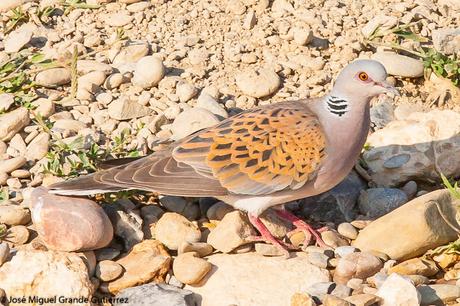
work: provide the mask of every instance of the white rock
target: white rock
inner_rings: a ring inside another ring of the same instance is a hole
[[[179,105],[175,104],[173,104],[164,111],[164,116],[168,119],[172,120],[174,119],[180,114],[181,110]]]
[[[0,94],[0,111],[2,111],[3,112],[8,110],[14,103],[14,97],[12,94],[6,93],[2,93],[4,94]]]
[[[269,69],[263,68],[257,69],[250,69],[236,75],[235,79],[237,85],[242,92],[247,95],[252,97],[259,98],[265,97],[271,95],[278,89],[281,84],[280,78],[276,73]]]
[[[203,242],[195,242],[193,243],[184,241],[179,247],[178,250],[178,254],[186,253],[188,252],[192,252],[197,253],[199,257],[204,257],[211,254],[213,251],[213,249],[211,245],[207,243]]]
[[[106,74],[102,71],[97,71],[97,70],[88,73],[78,78],[78,88],[80,89],[84,89],[90,92],[91,93],[95,93],[95,92],[98,88],[98,86],[101,86],[104,82],[106,78]]]
[[[32,30],[26,27],[22,27],[10,33],[4,41],[4,44],[5,52],[10,53],[15,53],[22,49],[31,39],[33,34]]]
[[[113,72],[113,68],[108,64],[103,63],[93,60],[78,60],[77,63],[77,72],[80,74],[85,74],[89,73],[93,71],[101,71],[108,75]]]
[[[10,249],[8,244],[6,243],[0,243],[0,267],[4,264],[10,255]],[[1,298],[1,293],[0,296]]]
[[[105,82],[104,87],[110,90],[117,88],[122,84],[123,80],[123,75],[120,73],[114,73],[107,77]]]
[[[95,273],[96,277],[103,281],[109,281],[113,280],[117,278],[122,274],[123,270],[122,266],[119,264],[110,260],[105,260],[98,262],[95,269]]]
[[[221,117],[225,118],[229,117],[227,112],[222,105],[217,102],[213,97],[204,92],[202,92],[198,98],[197,101],[197,106],[206,109],[215,114]]]
[[[199,107],[195,108],[186,110],[178,115],[174,121],[171,126],[171,131],[173,134],[172,139],[178,140],[183,138],[201,129],[212,126],[219,123],[219,119],[213,113],[208,110]]]
[[[380,296],[383,300],[382,306],[397,306],[416,305],[420,305],[421,299],[420,293],[418,292],[410,279],[394,273],[387,278],[383,284],[379,289],[375,295]]]
[[[52,130],[59,131],[70,131],[76,133],[85,128],[86,128],[86,124],[80,121],[71,119],[58,119],[54,124]]]
[[[398,21],[397,17],[394,16],[378,15],[377,16],[371,19],[361,30],[362,34],[366,37],[370,37],[377,29],[384,30],[390,29],[396,25]]]
[[[5,205],[0,205],[0,223],[2,223],[8,225],[23,225],[28,223],[31,219],[31,215],[29,210],[22,207],[18,205],[9,205],[3,204]]]
[[[460,29],[456,28],[445,28],[433,30],[432,34],[433,42],[435,49],[444,54],[448,55],[455,54],[460,55]]]
[[[304,46],[308,44],[312,41],[313,37],[313,33],[310,29],[306,28],[294,28],[293,33],[293,38],[296,43],[301,46]]]
[[[200,282],[211,269],[211,264],[204,259],[198,257],[196,253],[189,252],[187,253],[179,254],[175,259],[173,263],[173,268],[174,276],[181,282],[185,284],[195,284]]]
[[[452,10],[460,11],[460,3],[456,0],[439,0],[438,3],[439,6],[444,6],[454,9]]]
[[[9,176],[8,175],[8,174],[4,172],[0,172],[0,185],[2,186],[6,184]]]
[[[26,144],[20,134],[18,133],[10,140],[9,145],[7,150],[7,154],[13,157],[18,157],[16,156],[24,155],[26,150]]]
[[[165,68],[162,61],[158,57],[152,56],[147,56],[142,58],[137,62],[136,67],[132,81],[134,85],[139,86],[145,89],[150,88],[158,84],[165,74]]]
[[[122,27],[132,22],[133,18],[133,17],[128,14],[128,13],[124,11],[119,11],[121,12],[112,13],[105,16],[104,17],[105,22],[110,26],[115,27]]]
[[[157,240],[158,240],[171,250],[177,250],[183,242],[198,242],[201,237],[201,232],[198,227],[181,215],[174,213],[165,213],[156,224],[155,229],[155,236]]]
[[[0,13],[4,13],[26,2],[30,2],[29,1],[21,0],[2,0],[0,3]]]
[[[131,251],[125,256],[115,261],[122,266],[124,270],[123,275],[117,279],[109,283],[106,287],[110,293],[115,294],[121,290],[146,283],[164,280],[164,278],[170,268],[171,258],[161,243],[157,240],[147,239],[135,245]]]
[[[88,275],[87,267],[81,258],[75,254],[49,251],[23,250],[18,250],[11,260],[3,265],[0,269],[0,287],[5,290],[7,296],[17,297],[22,296],[52,297],[57,296],[64,296],[68,298],[85,298],[90,299],[94,289]],[[88,303],[79,305],[90,305]]]
[[[211,232],[208,236],[207,241],[208,243],[221,252],[228,253],[232,251],[236,248],[249,242],[249,236],[256,236],[256,232],[250,223],[246,215],[240,211],[234,211],[227,214]]]
[[[339,246],[341,247],[337,247],[334,251],[337,257],[344,257],[349,254],[354,253],[359,251],[358,249],[352,246]]]
[[[365,279],[373,275],[379,271],[383,266],[383,264],[379,258],[369,253],[363,252],[357,252],[348,254],[338,260],[337,266],[334,275],[334,282],[341,284],[346,284],[350,279],[354,278]]]
[[[140,104],[136,102],[130,100],[124,97],[119,99],[112,102],[108,107],[108,112],[110,117],[117,120],[124,120],[142,117],[148,115],[152,113],[151,109]]]
[[[34,114],[38,114],[42,117],[46,119],[47,118],[54,114],[55,110],[55,106],[54,102],[48,99],[42,98],[40,98],[32,102],[32,104],[37,107],[31,112]]]
[[[15,246],[23,245],[24,244],[29,240],[30,234],[30,233],[27,227],[23,225],[18,225],[10,227],[6,232],[6,234],[3,239],[7,242],[11,243]]]
[[[250,30],[253,28],[257,21],[257,19],[254,11],[249,11],[246,15],[246,16],[243,23],[243,28],[248,29],[246,30]]]
[[[380,62],[384,65],[386,70],[388,74],[404,77],[408,77],[417,78],[423,76],[424,72],[424,66],[422,61],[405,56],[401,55],[391,52],[377,52],[371,56],[371,58]]]
[[[186,102],[195,97],[198,91],[196,87],[188,83],[180,80],[176,86],[176,94],[178,95],[180,102]]]
[[[22,156],[18,156],[13,158],[8,159],[0,160],[0,172],[7,173],[11,172],[19,168],[26,163],[26,159]]]
[[[130,12],[134,13],[144,11],[151,7],[152,4],[148,2],[139,2],[141,0],[122,0],[121,3],[125,2],[126,3],[132,3],[132,4],[127,6],[127,10]],[[138,3],[134,3],[134,2],[138,2]]]
[[[443,173],[447,177],[460,177],[460,113],[448,110],[434,110],[427,113],[416,112],[409,115],[406,120],[391,121],[386,127],[375,132],[369,136],[367,140],[371,148],[363,153],[364,160],[369,167],[372,180],[380,186],[399,186],[410,180],[440,181],[439,173]]]
[[[5,141],[10,140],[13,136],[24,128],[30,122],[29,113],[27,109],[23,107],[21,107],[0,116],[0,140]]]
[[[31,141],[27,147],[26,150],[25,158],[32,161],[35,160],[39,160],[41,159],[48,153],[50,136],[47,132],[42,132]]]
[[[356,228],[349,223],[345,222],[346,223],[340,223],[337,229],[338,232],[343,236],[350,239],[356,239],[358,232]]]
[[[129,288],[122,290],[119,294],[115,296],[113,306],[167,306],[192,306],[199,305],[198,298],[192,291],[182,289],[178,286],[169,284],[152,282],[144,285]],[[119,301],[130,301],[127,303],[117,302]]]
[[[276,0],[274,1],[273,2],[271,8],[273,12],[281,13],[288,12],[293,12],[295,11],[294,8],[290,2],[286,0]]]
[[[149,47],[148,43],[144,42],[133,42],[127,46],[122,49],[116,53],[113,58],[113,64],[118,67],[119,66],[128,63],[135,63],[139,61],[143,57],[147,55],[149,51]]]
[[[71,73],[69,69],[65,68],[52,68],[38,73],[35,78],[35,81],[38,85],[46,87],[50,87],[52,88],[57,86],[64,85],[70,83],[71,77]]]
[[[210,255],[208,262],[212,264],[212,269],[197,286],[189,286],[185,288],[202,296],[202,306],[227,306],[232,304],[239,305],[290,305],[290,297],[297,292],[304,292],[313,284],[319,282],[328,282],[330,277],[328,271],[311,265],[303,253],[297,253],[295,257],[287,260],[279,257],[266,257],[253,253],[231,255],[223,254]]]

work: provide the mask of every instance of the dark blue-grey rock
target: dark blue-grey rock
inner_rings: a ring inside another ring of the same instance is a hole
[[[142,226],[143,222],[142,218],[137,214],[131,208],[126,205],[124,206],[118,202],[108,204],[103,202],[102,207],[108,216],[113,225],[115,234],[116,236],[120,237],[123,242],[124,246],[126,250],[130,250],[133,246],[140,242],[144,239],[144,234],[142,230]]]
[[[145,284],[145,285],[128,288],[119,292],[114,299],[113,306],[198,306],[197,296],[191,291],[178,288],[177,287],[165,284]]]
[[[393,188],[371,188],[361,192],[358,200],[358,204],[360,212],[370,218],[377,218],[382,216],[403,205],[408,202],[408,197],[406,193],[399,189]]]
[[[394,112],[394,107],[392,103],[392,99],[386,95],[382,95],[378,100],[377,103],[373,104],[370,110],[371,126],[373,130],[383,129],[387,124],[395,119]]]
[[[305,216],[318,221],[326,221],[337,223],[354,220],[357,215],[357,201],[361,191],[365,190],[368,187],[364,181],[356,172],[352,171],[341,183],[329,191],[313,197],[306,198],[300,201],[303,216]]]

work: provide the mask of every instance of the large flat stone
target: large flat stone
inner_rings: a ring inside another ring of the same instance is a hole
[[[291,253],[292,258],[288,259],[277,257],[265,257],[255,253],[233,254],[217,254],[207,257],[208,261],[213,265],[212,269],[202,281],[195,286],[189,286],[185,288],[202,296],[201,306],[227,306],[231,304],[249,306],[271,305],[284,306],[289,306],[291,296],[297,292],[305,292],[313,283],[330,281],[329,271],[317,267],[310,264],[305,253]]]
[[[460,203],[460,201],[453,199],[448,190],[437,190],[415,199],[373,222],[361,231],[354,243],[354,246],[364,251],[378,251],[389,255],[392,259],[401,260],[409,259],[423,254],[428,250],[440,246],[457,239],[457,233],[452,226],[458,229],[459,231],[460,227],[455,219],[456,212],[456,208]]]

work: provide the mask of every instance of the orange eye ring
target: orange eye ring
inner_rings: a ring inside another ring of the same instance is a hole
[[[358,78],[362,81],[368,81],[369,77],[367,73],[363,72],[360,72],[358,76]]]

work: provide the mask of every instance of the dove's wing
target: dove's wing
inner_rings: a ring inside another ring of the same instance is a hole
[[[286,189],[298,189],[315,176],[325,155],[325,136],[317,117],[310,112],[307,105],[301,102],[283,102],[246,111],[223,121],[216,126],[202,130],[176,143],[168,149],[124,165],[119,166],[68,182],[59,183],[52,186],[56,193],[71,194],[72,190],[91,188],[101,190],[112,186],[122,189],[134,188],[155,191],[163,194],[187,196],[218,196],[230,193],[248,195],[258,195],[267,194]]]

